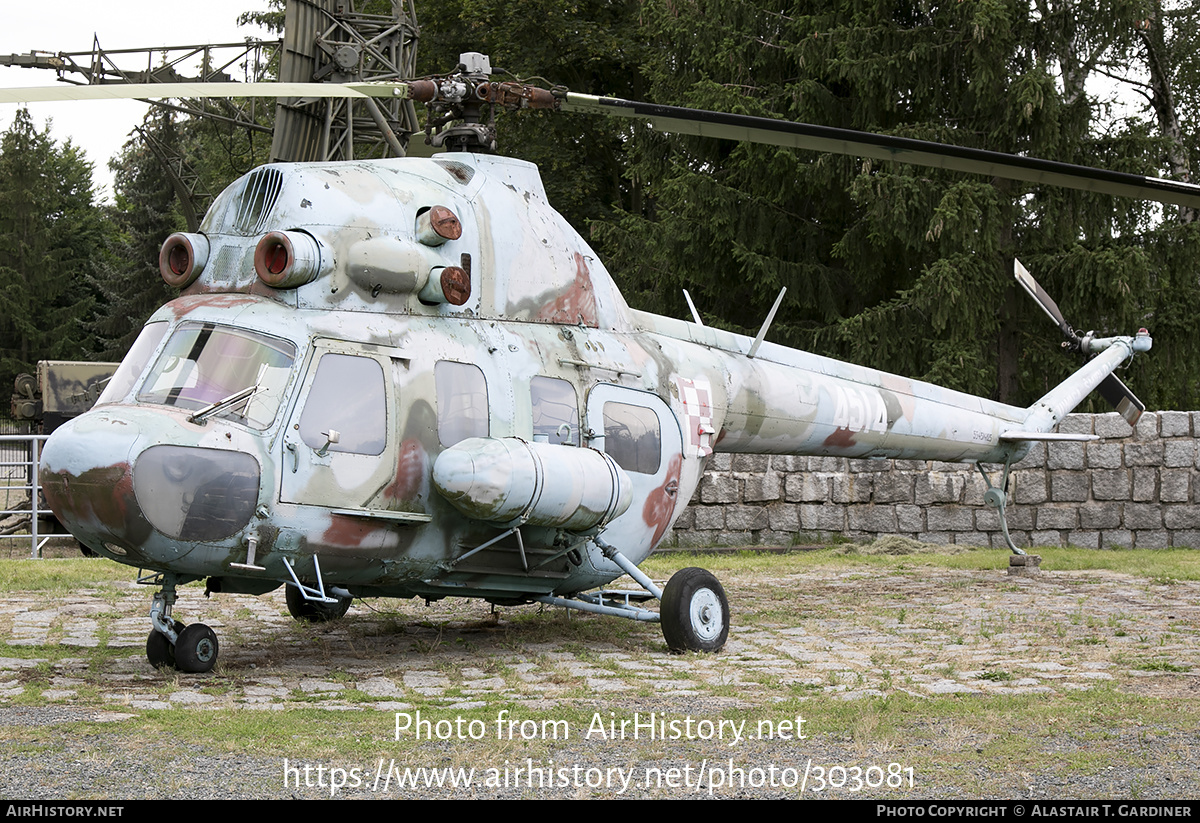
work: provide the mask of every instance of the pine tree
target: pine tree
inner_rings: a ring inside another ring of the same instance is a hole
[[[106,359],[120,359],[126,353],[147,319],[161,305],[176,296],[175,291],[166,285],[159,272],[158,255],[162,244],[172,232],[185,229],[173,189],[160,162],[140,137],[134,136],[126,144],[121,154],[109,162],[114,175],[115,204],[107,210],[115,232],[94,284],[102,298],[90,327],[98,341],[99,354]],[[179,147],[178,130],[171,112],[153,108],[146,116],[143,128],[168,146]]]
[[[92,166],[71,142],[59,145],[51,138],[49,127],[39,133],[27,111],[20,110],[0,143],[0,384],[10,385],[17,372],[32,372],[38,359],[84,359],[91,347],[83,322],[94,300],[86,282],[104,246],[104,228],[94,201]]]
[[[1078,325],[1127,334],[1154,318],[1157,344],[1144,371],[1166,343],[1168,364],[1197,346],[1176,336],[1170,309],[1196,296],[1190,267],[1178,276],[1166,267],[1178,262],[1184,232],[1149,235],[1157,210],[1147,204],[893,164],[659,134],[638,128],[630,173],[647,191],[648,204],[598,228],[632,303],[664,313],[683,314],[680,287],[688,288],[710,321],[753,333],[782,285],[789,292],[771,339],[1011,402],[1028,403],[1078,364],[1058,355],[1054,332],[1007,275],[1014,255],[1026,262]],[[816,14],[767,0],[649,0],[643,14],[652,41],[649,96],[656,102],[804,121],[1154,174],[1157,154],[1147,155],[1137,132],[1096,136],[1096,103],[1087,94],[1066,94],[1060,58],[1084,41],[1077,29],[1099,23],[1075,18],[1073,39],[1020,0],[929,5],[895,0],[832,3]],[[1151,379],[1137,387],[1149,400],[1180,405],[1200,399],[1176,378],[1176,393],[1168,396]],[[1170,303],[1158,302],[1165,285]]]

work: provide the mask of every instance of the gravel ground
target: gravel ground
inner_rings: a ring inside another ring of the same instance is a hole
[[[655,626],[521,608],[493,617],[484,603],[358,603],[340,623],[311,627],[290,621],[280,592],[259,598],[184,590],[177,614],[213,625],[222,639],[221,664],[207,676],[153,671],[143,658],[149,590],[125,584],[81,592],[56,604],[38,592],[9,592],[0,603],[0,638],[13,656],[0,657],[0,795],[14,799],[329,797],[331,778],[346,781],[338,797],[788,797],[807,796],[892,798],[1200,798],[1200,747],[1193,721],[1200,691],[1200,583],[1158,582],[1105,572],[1046,572],[1034,579],[1008,578],[1003,572],[832,567],[785,573],[722,572],[736,614],[729,644],[718,656],[669,656]],[[184,743],[169,733],[175,717],[184,722],[312,717],[312,735],[258,746],[190,727]],[[419,709],[429,721],[486,718],[485,739],[393,743],[396,714],[412,717]],[[503,708],[519,719],[575,717],[569,740],[494,741],[494,718]],[[675,739],[587,736],[581,720],[594,714],[602,722],[654,718],[677,724]],[[405,768],[476,769],[470,788],[397,786]],[[360,747],[327,740],[339,727],[330,717],[369,737]],[[764,722],[774,724],[776,739],[758,739]],[[746,724],[738,741],[721,721]],[[807,712],[809,728],[781,724]],[[779,740],[817,726],[805,739]]]

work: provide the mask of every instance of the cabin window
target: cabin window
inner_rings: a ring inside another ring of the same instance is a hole
[[[435,365],[439,438],[443,446],[451,446],[465,439],[473,437],[487,437],[489,433],[489,411],[486,381],[482,371],[476,365],[447,361],[438,361]]]
[[[574,387],[567,381],[555,378],[537,376],[532,379],[530,384],[533,422],[533,435],[536,440],[542,435],[552,444],[579,445],[579,422],[577,396]]]
[[[145,326],[116,371],[112,376],[96,402],[96,406],[123,400],[143,373],[150,359],[165,335],[169,324],[165,322],[154,322]]]
[[[657,414],[649,408],[614,402],[606,402],[603,407],[604,433],[604,451],[612,457],[618,465],[627,471],[645,474],[655,474],[659,470],[661,450],[661,433]]]
[[[294,362],[295,346],[291,343],[247,330],[222,327],[212,323],[181,323],[171,335],[157,361],[149,373],[137,397],[140,402],[177,407],[195,411],[226,399],[249,387],[258,387],[248,399],[223,410],[220,416],[263,430],[275,420]]]

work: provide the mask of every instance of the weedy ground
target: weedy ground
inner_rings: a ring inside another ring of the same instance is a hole
[[[133,584],[131,570],[102,560],[0,560],[0,793],[10,797],[330,796],[330,787],[285,774],[283,763],[359,770],[369,784],[379,768],[576,769],[571,785],[431,786],[403,791],[404,796],[702,796],[979,797],[1200,797],[1200,555],[1187,551],[1109,552],[1045,549],[1041,576],[1008,577],[1006,554],[993,551],[959,551],[888,540],[788,554],[655,555],[642,568],[659,581],[685,565],[709,568],[727,590],[733,614],[729,643],[719,655],[669,655],[657,625],[528,606],[498,609],[474,601],[361,601],[337,624],[300,624],[288,617],[282,595],[205,597],[200,584],[183,588],[176,615],[211,625],[221,638],[220,664],[205,676],[152,670],[143,658],[151,590]],[[624,789],[587,783],[587,769],[631,768],[648,780]],[[400,796],[361,781],[339,795]],[[768,785],[771,768],[781,776],[806,774],[805,785]],[[715,763],[737,780],[741,785],[716,785]],[[662,769],[678,769],[678,780],[656,779]],[[79,782],[80,763],[95,779]]]

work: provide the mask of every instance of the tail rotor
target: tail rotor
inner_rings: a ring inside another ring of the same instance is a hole
[[[1038,304],[1046,314],[1059,328],[1065,339],[1061,346],[1068,351],[1079,352],[1088,360],[1095,350],[1090,346],[1095,337],[1091,332],[1081,335],[1069,324],[1056,303],[1022,264],[1014,258],[1013,275],[1015,280]],[[1116,375],[1111,373],[1096,387],[1099,392],[1131,426],[1135,425],[1146,407]]]

